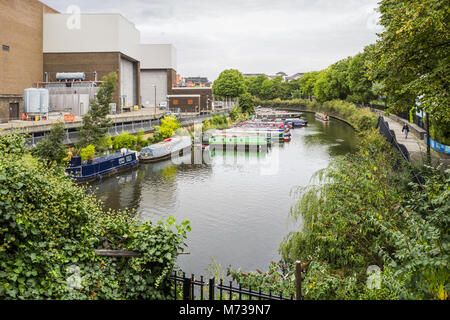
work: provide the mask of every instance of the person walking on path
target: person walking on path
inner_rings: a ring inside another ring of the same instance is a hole
[[[404,132],[405,138],[406,140],[409,132],[409,126],[405,123],[402,129],[403,134]]]

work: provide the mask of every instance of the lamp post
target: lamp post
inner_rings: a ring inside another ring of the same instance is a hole
[[[154,87],[155,93],[155,99],[154,112],[154,116],[156,120],[156,108],[157,104],[156,99],[156,86],[155,84],[151,85]]]

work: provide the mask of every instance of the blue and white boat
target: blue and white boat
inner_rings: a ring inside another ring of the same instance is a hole
[[[137,156],[137,152],[126,149],[122,149],[121,151],[113,154],[96,158],[95,159],[82,162],[79,156],[71,158],[69,165],[66,169],[66,174],[78,182],[87,181],[95,179],[100,179],[106,176],[112,175],[116,173],[136,167],[139,163],[139,160]]]

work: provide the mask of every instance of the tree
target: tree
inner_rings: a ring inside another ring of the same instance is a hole
[[[407,111],[419,101],[422,110],[430,114],[440,122],[450,122],[450,113],[448,107],[450,103],[449,87],[450,61],[450,21],[448,0],[421,1],[417,0],[381,0],[379,10],[381,15],[380,22],[384,29],[375,45],[371,48],[371,76],[376,80],[382,80],[391,110],[396,112]]]
[[[313,72],[309,72],[304,74],[299,80],[300,87],[302,92],[302,95],[306,95],[310,96],[314,95],[314,86],[317,80],[317,78],[319,74],[319,72],[315,71]]]
[[[274,78],[269,80],[269,79],[264,80],[261,87],[261,95],[263,99],[269,100],[277,98],[285,98],[286,94],[286,88],[283,84],[282,79],[281,77],[276,77]]]
[[[375,96],[372,91],[373,86],[367,75],[368,72],[366,64],[367,57],[367,53],[359,53],[350,60],[348,65],[347,78],[349,89],[351,93],[351,101],[363,103],[361,102],[369,103]]]
[[[259,75],[255,77],[249,77],[245,78],[245,82],[247,87],[247,91],[252,95],[256,97],[261,98],[261,91],[262,83],[268,78],[264,75]]]
[[[239,96],[239,106],[244,114],[245,113],[251,114],[254,112],[255,102],[251,94],[249,93],[244,93]]]
[[[96,100],[91,100],[90,105],[90,110],[83,117],[83,125],[80,130],[80,138],[79,147],[85,147],[89,145],[99,146],[100,142],[106,135],[107,129],[111,124],[111,120],[106,117],[110,113],[112,98],[117,86],[117,74],[113,72],[102,78],[102,83],[98,91]]]
[[[233,69],[227,69],[229,70],[224,70],[214,82],[212,90],[215,97],[220,98],[234,98],[238,97],[246,91],[246,87],[245,83],[244,78],[241,73],[237,70]]]
[[[66,153],[65,148],[63,144],[65,133],[64,125],[62,122],[53,123],[51,131],[46,135],[44,139],[38,143],[33,151],[33,155],[37,156],[43,160],[49,165],[53,162],[57,164],[63,164]]]

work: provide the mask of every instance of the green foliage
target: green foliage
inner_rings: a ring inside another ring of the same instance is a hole
[[[367,75],[369,71],[366,64],[367,57],[367,53],[359,53],[353,57],[349,63],[347,73],[347,79],[349,88],[351,95],[346,99],[359,103],[367,103],[376,97],[375,96],[372,90],[373,84],[369,79]]]
[[[246,91],[245,81],[243,75],[237,70],[233,69],[229,69],[221,72],[218,78],[214,82],[212,90],[215,97],[218,98],[234,98],[238,97]]]
[[[238,108],[234,108],[230,111],[229,115],[231,120],[234,121],[238,120],[239,116],[240,113]]]
[[[264,75],[259,75],[255,77],[246,77],[245,79],[245,83],[247,88],[247,92],[251,94],[253,96],[260,98],[262,98],[262,91],[261,93],[262,83],[268,78]]]
[[[309,72],[304,74],[299,80],[300,87],[302,92],[302,95],[306,95],[310,96],[314,95],[314,85],[317,80],[318,75],[319,77],[319,72],[315,71],[316,72]]]
[[[170,116],[166,116],[162,119],[161,120],[161,126],[155,126],[155,129],[152,141],[152,143],[156,143],[164,140],[173,136],[173,135],[177,129],[181,128],[181,125],[176,117],[177,116],[172,115]]]
[[[1,135],[0,140],[0,148],[3,152],[0,158],[0,258],[0,299],[168,299],[174,291],[166,277],[173,269],[177,253],[183,249],[186,235],[190,228],[188,220],[176,226],[174,217],[155,223],[149,222],[141,223],[128,212],[103,212],[102,203],[87,194],[85,189],[72,183],[62,172],[53,167],[49,168],[28,153],[24,152],[23,139],[18,135]],[[107,258],[94,255],[94,249],[104,249],[106,244],[109,249],[139,251],[142,256],[138,258]],[[80,281],[79,286],[69,286],[71,278],[77,279],[77,275]]]
[[[408,111],[415,103],[417,98],[422,110],[430,113],[440,121],[445,122],[450,122],[450,114],[447,109],[450,104],[449,88],[450,58],[449,52],[450,48],[449,4],[447,0],[422,1],[396,0],[384,0],[379,3],[380,23],[384,28],[376,44],[368,48],[371,56],[371,63],[370,68],[372,78],[383,83],[384,94],[388,99],[389,104],[393,112]]]
[[[336,99],[345,99],[349,94],[348,79],[347,81],[349,63],[351,60],[351,58],[346,58],[348,59],[341,60],[332,65],[326,69],[321,71],[318,75],[313,89],[314,94],[320,101],[324,101]]]
[[[145,147],[147,143],[145,139],[144,138],[145,133],[144,129],[140,129],[136,136],[136,141],[137,147],[141,148]]]
[[[283,294],[283,296],[290,296],[291,294],[295,294],[296,286],[294,268],[288,268],[280,262],[279,263],[271,262],[267,271],[263,273],[260,269],[246,273],[240,269],[233,269],[230,265],[227,269],[227,276],[231,276],[233,280],[242,285],[243,288],[250,288],[250,286],[255,290],[261,288],[263,292],[269,294],[269,292],[275,295]]]
[[[357,154],[336,160],[326,169],[317,174],[318,184],[299,189],[300,200],[290,213],[294,219],[301,219],[301,230],[289,234],[280,246],[283,259],[291,263],[296,260],[316,262],[309,265],[305,279],[307,297],[318,299],[358,299],[362,298],[379,299],[391,298],[402,299],[444,299],[448,297],[449,282],[448,265],[449,257],[448,218],[449,204],[448,171],[445,175],[433,169],[425,175],[427,183],[421,187],[412,183],[410,174],[405,170],[394,170],[397,159],[381,136],[374,132],[366,132]],[[365,284],[367,279],[366,270],[369,265],[378,265],[383,271],[381,277],[381,287],[374,291],[368,289]]]
[[[91,100],[90,105],[90,110],[83,117],[83,125],[80,129],[80,139],[79,146],[84,147],[91,144],[97,146],[100,144],[102,138],[106,136],[107,129],[111,124],[111,120],[107,116],[110,112],[110,104],[112,101],[113,95],[116,89],[118,80],[117,73],[113,72],[106,76],[101,80],[103,81],[98,91],[96,100]]]
[[[80,154],[82,161],[93,159],[96,153],[95,146],[91,145],[89,145],[86,147],[81,149]]]
[[[52,125],[52,128],[48,135],[46,135],[44,139],[37,144],[33,151],[33,155],[40,158],[44,161],[49,165],[52,163],[63,164],[66,156],[66,152],[63,143],[65,136],[65,132],[64,125],[61,121]]]
[[[243,113],[252,114],[254,111],[255,105],[255,101],[250,93],[244,93],[239,96],[239,106]]]
[[[119,135],[115,136],[112,142],[113,142],[113,146],[114,150],[119,150],[123,148],[127,148],[130,149],[137,146],[137,137],[127,132],[124,132]]]

